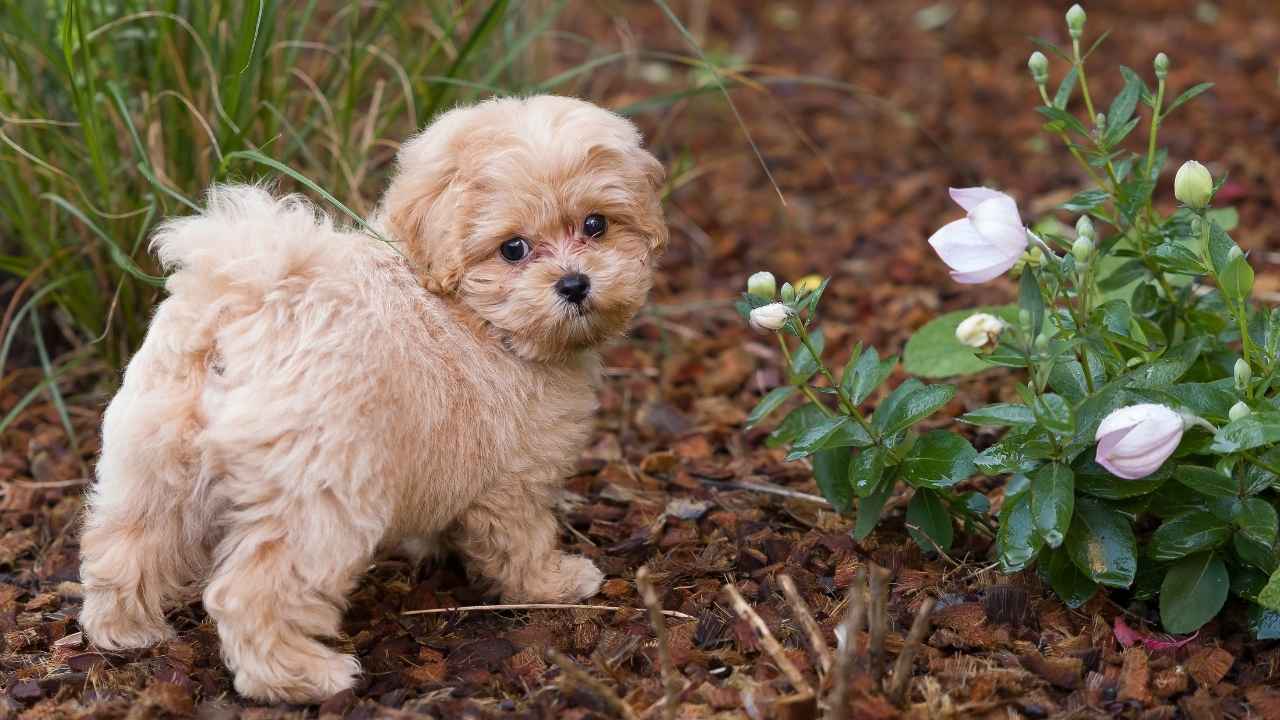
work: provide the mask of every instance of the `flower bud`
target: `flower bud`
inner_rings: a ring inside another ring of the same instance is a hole
[[[1027,264],[1032,267],[1038,267],[1043,263],[1044,257],[1043,251],[1038,247],[1032,247],[1027,253]]]
[[[749,323],[754,330],[764,332],[777,331],[783,328],[792,312],[784,303],[772,303],[753,309],[750,314]]]
[[[1038,85],[1044,85],[1048,79],[1048,59],[1041,51],[1034,51],[1028,59],[1028,66],[1034,81]]]
[[[766,271],[762,271],[753,274],[748,278],[747,285],[747,292],[753,296],[764,299],[773,299],[777,288],[775,278],[772,273]]]
[[[1042,333],[1035,338],[1034,345],[1036,350],[1042,353],[1048,350],[1050,343],[1050,337],[1046,334]]]
[[[1094,246],[1088,235],[1081,235],[1072,244],[1071,251],[1078,265],[1085,265],[1089,262]]]
[[[1107,122],[1106,114],[1100,112],[1095,114],[1094,121],[1095,128],[1099,131],[1105,130]]]
[[[1169,66],[1169,58],[1165,53],[1161,52],[1155,58],[1153,63],[1155,74],[1158,80],[1164,81],[1167,77]]]
[[[1095,435],[1097,442],[1096,461],[1114,475],[1126,479],[1139,479],[1151,475],[1172,455],[1181,440],[1187,422],[1180,414],[1165,406],[1156,404],[1140,404],[1120,408],[1107,415],[1100,424]]]
[[[1093,224],[1090,218],[1086,215],[1082,215],[1077,221],[1076,226],[1076,231],[1078,236],[1086,237],[1092,240],[1096,237],[1096,232]]]
[[[810,274],[801,278],[795,283],[795,287],[798,293],[807,293],[815,291],[822,285],[823,279],[820,275]]]
[[[1233,422],[1249,416],[1253,413],[1251,409],[1245,402],[1237,402],[1229,409],[1229,419]]]
[[[1074,39],[1079,39],[1083,33],[1084,28],[1087,16],[1083,8],[1078,4],[1074,4],[1067,12],[1065,17],[1070,36]]]
[[[782,286],[780,293],[783,302],[788,303],[794,302],[796,298],[796,292],[791,283],[785,282]]]
[[[956,329],[955,336],[959,343],[978,349],[994,342],[1005,327],[1005,323],[1001,319],[986,313],[976,313],[963,320]]]
[[[1031,328],[1032,316],[1029,310],[1024,308],[1019,310],[1018,318],[1020,327],[1029,332]]]
[[[1251,367],[1247,361],[1242,358],[1236,361],[1234,367],[1234,381],[1237,392],[1245,393],[1249,389],[1252,379],[1252,371]]]
[[[1174,193],[1176,198],[1187,206],[1198,209],[1203,208],[1209,203],[1213,193],[1213,179],[1209,171],[1201,164],[1193,160],[1189,160],[1180,167],[1175,176],[1174,185]]]
[[[1233,245],[1228,252],[1227,257],[1228,264],[1244,257],[1244,251],[1237,245]]]

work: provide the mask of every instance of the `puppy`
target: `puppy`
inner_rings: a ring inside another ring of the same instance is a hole
[[[372,224],[386,239],[341,229],[297,196],[276,199],[254,186],[213,188],[203,214],[167,222],[151,245],[171,275],[144,344],[133,358],[103,421],[103,444],[82,538],[83,629],[94,644],[108,650],[149,646],[172,636],[163,612],[191,586],[201,587],[239,694],[264,701],[317,701],[354,685],[359,663],[319,642],[338,633],[344,602],[377,550],[404,544],[423,552],[444,541],[506,601],[575,601],[595,594],[603,576],[589,559],[560,552],[552,501],[589,437],[600,343],[621,333],[646,297],[655,260],[668,241],[658,196],[664,172],[629,121],[580,100],[545,96],[495,100],[448,112],[401,148],[395,174]]]

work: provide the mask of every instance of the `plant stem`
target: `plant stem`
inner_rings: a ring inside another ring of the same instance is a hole
[[[1094,170],[1071,141],[1065,130],[1059,130],[1057,133],[1068,150],[1086,172],[1094,183],[1100,187],[1105,187],[1105,183],[1102,179]],[[1053,104],[1048,97],[1044,87],[1040,86],[1040,92],[1043,100],[1046,106],[1052,107]]]
[[[1158,133],[1160,126],[1161,113],[1165,91],[1165,82],[1164,78],[1159,78],[1157,94],[1150,125],[1147,158],[1145,165],[1145,177],[1149,179],[1154,163]]]
[[[806,382],[796,384],[803,394],[829,418],[835,416],[834,412],[818,399],[812,389]],[[786,344],[784,336],[780,333],[776,333],[786,364],[788,373],[793,365],[792,356]]]
[[[847,414],[860,424],[870,437],[879,442],[879,435],[871,426],[849,397],[822,360],[820,355],[812,344],[806,329],[797,322],[798,336],[817,364],[819,371],[828,381],[835,391],[840,402]]]

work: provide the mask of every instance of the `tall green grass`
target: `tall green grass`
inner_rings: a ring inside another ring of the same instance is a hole
[[[0,10],[0,271],[23,280],[0,317],[0,369],[16,344],[46,360],[45,346],[26,336],[37,308],[58,319],[63,336],[88,353],[117,365],[140,341],[161,280],[145,251],[146,236],[164,217],[194,211],[211,182],[284,173],[306,178],[358,216],[368,213],[385,181],[398,141],[452,104],[481,95],[551,89],[568,90],[602,61],[598,58],[543,82],[538,50],[567,0],[6,0]]]

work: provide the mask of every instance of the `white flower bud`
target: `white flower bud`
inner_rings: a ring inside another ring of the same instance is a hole
[[[772,303],[767,305],[753,309],[750,314],[749,323],[752,328],[758,331],[765,332],[777,331],[783,328],[792,312],[784,303]]]
[[[1094,248],[1093,244],[1090,240],[1089,236],[1084,235],[1080,235],[1074,242],[1071,248],[1072,253],[1078,265],[1086,265],[1089,261]]]
[[[1114,475],[1126,479],[1139,479],[1151,475],[1171,456],[1181,440],[1186,424],[1183,416],[1166,406],[1155,404],[1139,404],[1118,409],[1109,414],[1100,424],[1095,435],[1097,442],[1096,461]]]
[[[775,278],[772,273],[766,271],[762,271],[753,274],[748,278],[747,285],[747,292],[753,296],[764,299],[773,299],[777,288]]]
[[[1095,239],[1096,235],[1095,227],[1088,215],[1083,215],[1077,220],[1076,227],[1076,231],[1078,236],[1090,238],[1090,240]]]
[[[1243,402],[1237,402],[1229,409],[1229,418],[1233,422],[1249,416],[1252,414],[1251,408]]]
[[[1085,10],[1078,4],[1074,4],[1067,12],[1065,17],[1070,36],[1074,39],[1078,39],[1082,36],[1087,17]]]
[[[994,343],[1006,325],[1001,319],[986,313],[977,313],[964,319],[956,329],[955,336],[958,341],[967,346],[978,348]]]
[[[780,291],[780,295],[783,302],[790,303],[795,301],[796,297],[796,291],[790,282],[784,282]]]
[[[1176,198],[1187,206],[1198,209],[1203,208],[1209,203],[1213,193],[1213,179],[1206,167],[1194,160],[1189,160],[1180,167],[1175,176],[1174,185],[1174,193]]]
[[[1158,80],[1166,80],[1169,67],[1169,58],[1165,53],[1161,52],[1155,57],[1153,62],[1154,70]]]
[[[1242,358],[1235,361],[1234,370],[1234,381],[1237,391],[1243,393],[1247,391],[1252,381],[1252,369],[1248,362]]]
[[[1244,258],[1244,251],[1237,245],[1233,245],[1228,252],[1227,256],[1227,260],[1229,263]]]
[[[1044,85],[1048,79],[1048,59],[1041,51],[1034,51],[1028,59],[1028,66],[1034,81],[1038,85]]]

